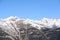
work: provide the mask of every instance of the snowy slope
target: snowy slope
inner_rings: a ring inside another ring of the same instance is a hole
[[[9,17],[5,19],[0,19],[0,25],[7,26],[7,28],[9,28],[8,25],[13,29],[13,27],[11,26],[18,27],[20,28],[21,27],[27,28],[25,27],[30,24],[30,27],[34,27],[38,29],[41,29],[43,27],[49,28],[53,28],[55,26],[56,26],[55,29],[56,28],[60,27],[60,19],[54,19],[44,18],[40,20],[36,20],[26,19],[19,19],[21,18],[14,16],[10,16],[12,17]],[[12,25],[12,24],[13,24],[14,25]]]

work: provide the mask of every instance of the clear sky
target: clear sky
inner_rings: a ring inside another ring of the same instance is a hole
[[[36,19],[40,19],[44,17],[51,18],[60,18],[60,0],[0,0],[0,18],[6,18],[10,16],[17,16],[21,18],[25,18]]]

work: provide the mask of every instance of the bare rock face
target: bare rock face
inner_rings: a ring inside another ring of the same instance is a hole
[[[35,20],[25,19],[21,19],[17,17],[13,16],[5,19],[0,19],[0,40],[60,40],[60,19],[51,19],[45,18],[41,20]]]

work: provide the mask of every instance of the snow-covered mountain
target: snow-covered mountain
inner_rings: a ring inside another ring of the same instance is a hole
[[[10,16],[12,17],[9,17],[5,19],[0,19],[0,25],[4,25],[2,26],[6,25],[9,26],[7,25],[12,26],[11,23],[15,25],[13,26],[19,27],[23,27],[24,25],[26,29],[26,25],[29,25],[29,23],[31,27],[36,27],[34,28],[41,29],[43,27],[50,28],[54,28],[52,27],[57,28],[60,27],[60,19],[54,19],[44,18],[40,20],[36,20],[26,19],[19,19],[21,18],[14,16]],[[55,24],[55,27],[54,26]]]
[[[1,35],[3,35],[3,36],[7,34],[8,34],[7,37],[9,36],[10,39],[10,36],[13,38],[17,40],[23,40],[21,39],[21,36],[23,33],[26,37],[25,38],[24,40],[28,40],[28,39],[26,39],[28,36],[26,36],[27,35],[27,33],[26,34],[24,32],[27,32],[27,30],[29,31],[28,34],[35,33],[33,32],[34,29],[33,30],[31,29],[29,30],[29,28],[36,28],[36,29],[41,30],[42,28],[53,28],[54,29],[54,28],[60,28],[60,19],[49,19],[49,18],[44,18],[40,20],[31,20],[31,19],[21,19],[22,18],[16,17],[16,16],[12,16],[4,19],[0,19],[0,36],[3,37]],[[41,35],[39,32],[41,31],[36,32],[36,34],[40,34]],[[24,28],[22,31],[20,31],[21,30],[21,28]],[[27,29],[27,30],[24,30],[24,29]],[[41,34],[44,35],[44,33]],[[20,33],[22,33],[21,35]],[[49,31],[49,30],[46,30]],[[7,33],[5,34],[5,33]],[[35,30],[36,31],[36,30]],[[53,31],[53,30],[52,30]],[[48,32],[49,33],[49,32]],[[4,35],[3,34],[4,34]],[[5,37],[6,37],[6,36]],[[23,36],[24,37],[24,36]],[[1,39],[1,38],[0,38]],[[3,39],[3,38],[2,38]],[[7,39],[8,40],[8,39]]]

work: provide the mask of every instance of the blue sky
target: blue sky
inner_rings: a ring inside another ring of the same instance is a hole
[[[6,18],[10,16],[17,16],[21,18],[25,18],[36,19],[40,19],[44,17],[51,18],[60,18],[60,0],[0,0],[0,18]]]

